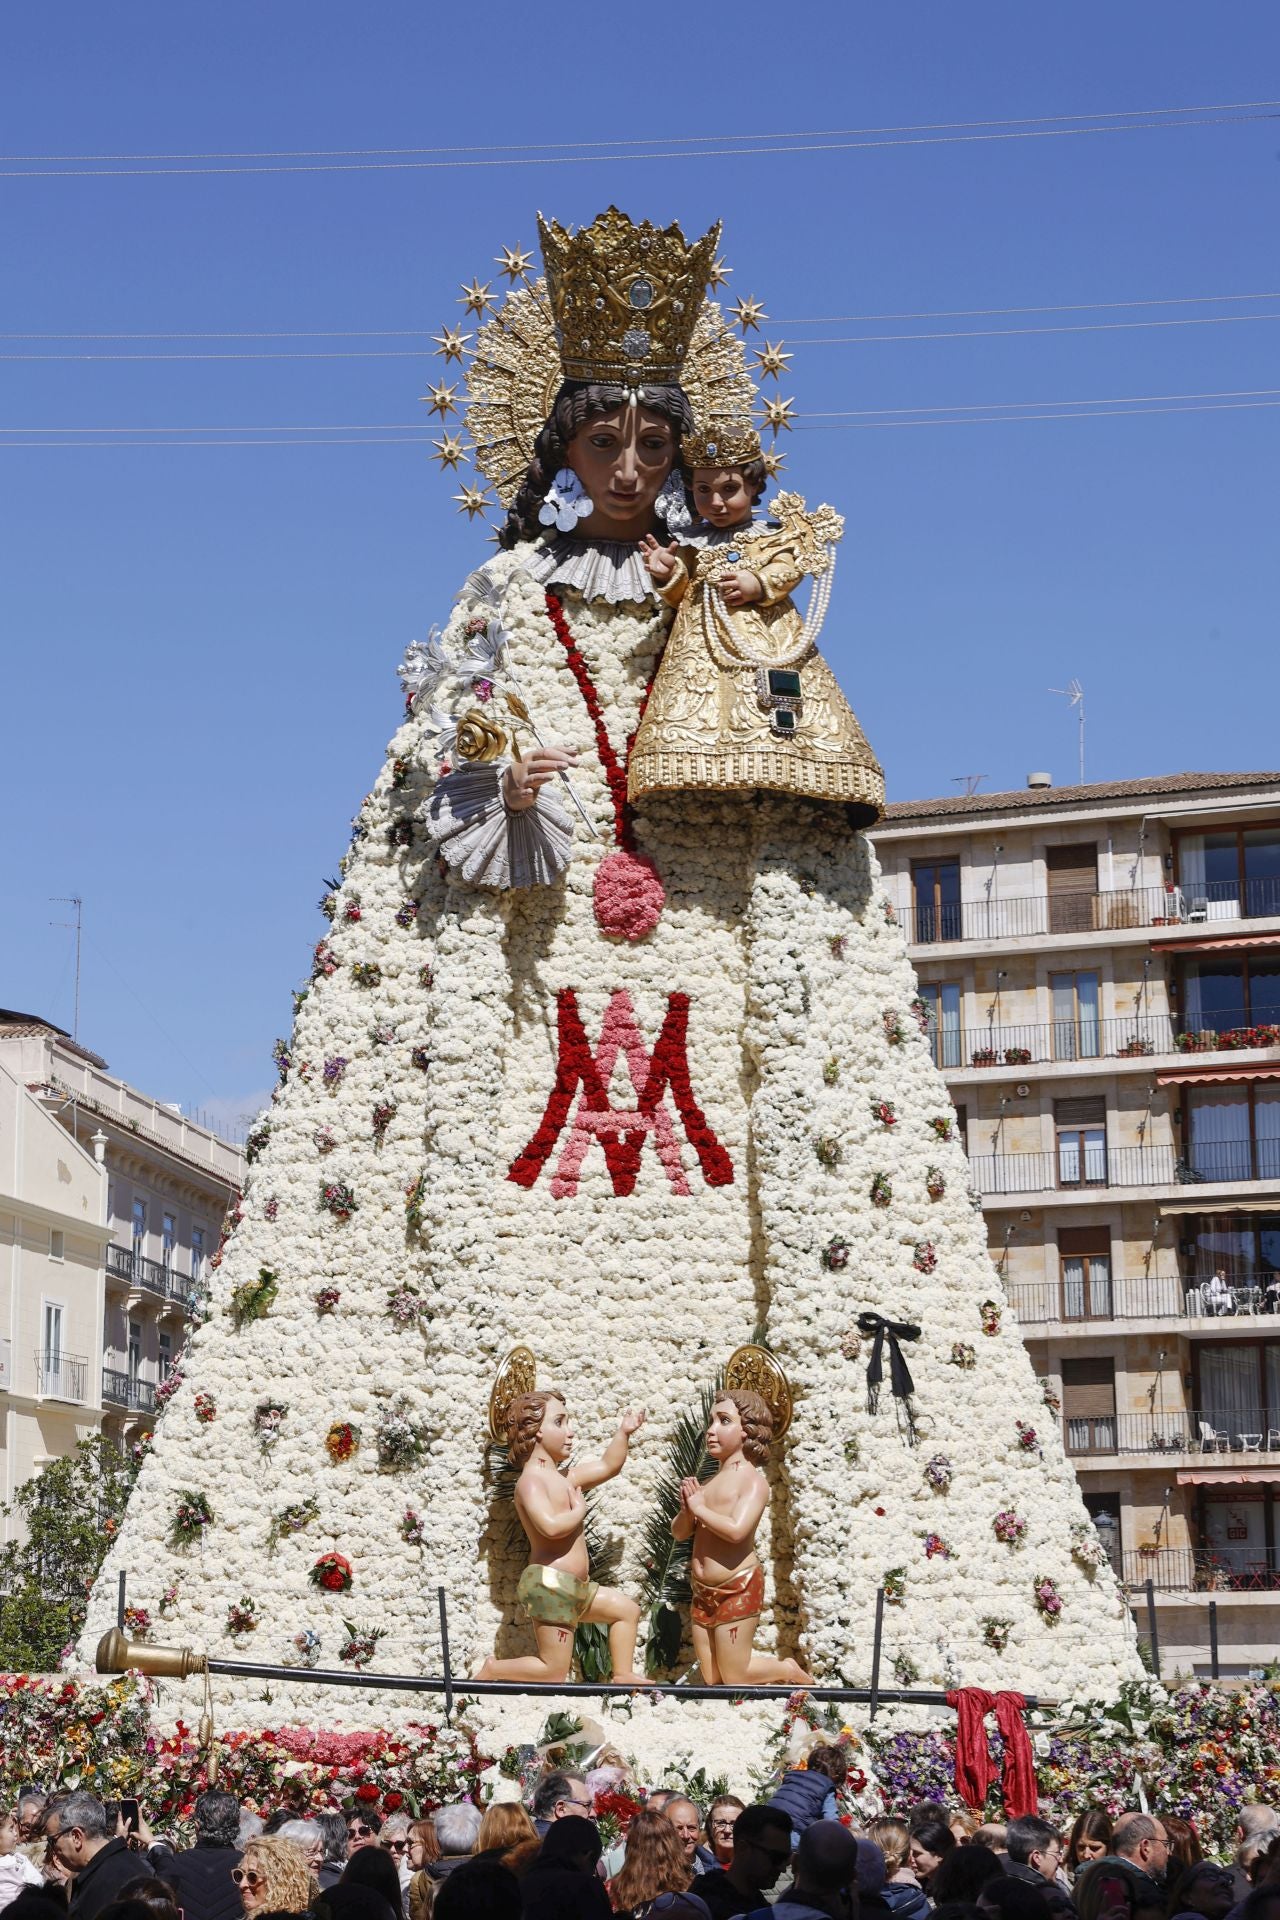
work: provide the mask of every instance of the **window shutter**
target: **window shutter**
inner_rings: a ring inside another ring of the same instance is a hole
[[[1060,1128],[1106,1127],[1106,1096],[1087,1096],[1054,1100],[1054,1111],[1055,1125]]]
[[[1065,1257],[1110,1257],[1110,1229],[1104,1226],[1075,1228],[1059,1228],[1057,1237],[1060,1254]]]
[[[1115,1415],[1114,1361],[1106,1356],[1063,1360],[1063,1412],[1067,1419],[1098,1419]]]

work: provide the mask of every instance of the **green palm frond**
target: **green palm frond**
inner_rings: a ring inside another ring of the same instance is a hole
[[[701,1391],[698,1401],[677,1419],[668,1443],[666,1460],[657,1482],[653,1505],[641,1532],[642,1566],[639,1599],[649,1621],[645,1662],[649,1673],[673,1666],[678,1656],[684,1630],[680,1610],[689,1605],[691,1597],[689,1573],[691,1541],[676,1542],[670,1528],[680,1508],[680,1484],[689,1475],[705,1482],[715,1469],[704,1445],[713,1405],[723,1385],[723,1373],[717,1373],[715,1380]]]

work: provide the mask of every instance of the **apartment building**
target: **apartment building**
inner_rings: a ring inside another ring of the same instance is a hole
[[[1087,1505],[1145,1619],[1145,1588],[1152,1583],[1164,1671],[1210,1672],[1210,1600],[1222,1674],[1245,1674],[1280,1652],[1280,816],[1280,773],[1183,774],[1109,785],[1058,787],[1033,774],[1025,790],[892,804],[875,844],[931,1017],[934,1055],[946,1075],[988,1227],[991,1254],[1047,1392],[1056,1400]]]
[[[157,1390],[182,1350],[188,1318],[198,1308],[229,1203],[243,1183],[242,1150],[111,1074],[101,1058],[40,1017],[0,1009],[0,1254],[8,1263],[0,1290],[0,1338],[8,1341],[8,1381],[0,1377],[0,1407],[7,1442],[0,1470],[0,1498],[8,1499],[35,1468],[99,1427],[123,1445],[154,1423]],[[52,1262],[65,1282],[60,1295],[47,1270]]]

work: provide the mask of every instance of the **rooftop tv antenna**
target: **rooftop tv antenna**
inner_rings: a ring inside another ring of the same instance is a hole
[[[1079,776],[1080,784],[1085,784],[1085,707],[1084,690],[1078,679],[1072,678],[1065,689],[1048,689],[1051,693],[1068,698],[1071,706],[1078,707],[1079,729]]]
[[[74,1011],[72,1037],[78,1042],[78,1032],[80,1000],[82,934],[82,898],[78,896],[57,896],[51,898],[56,903],[71,904],[75,910],[75,922],[50,923],[51,926],[58,926],[74,931],[76,936],[75,957]]]
[[[970,797],[976,793],[981,782],[989,776],[982,773],[975,773],[952,777],[951,784],[964,785],[964,797]]]

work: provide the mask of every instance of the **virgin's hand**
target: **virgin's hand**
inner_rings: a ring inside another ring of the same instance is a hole
[[[577,764],[578,752],[574,749],[551,745],[535,747],[528,755],[514,757],[503,774],[502,791],[505,806],[512,812],[524,811],[534,805],[540,788],[558,777],[560,772]]]

